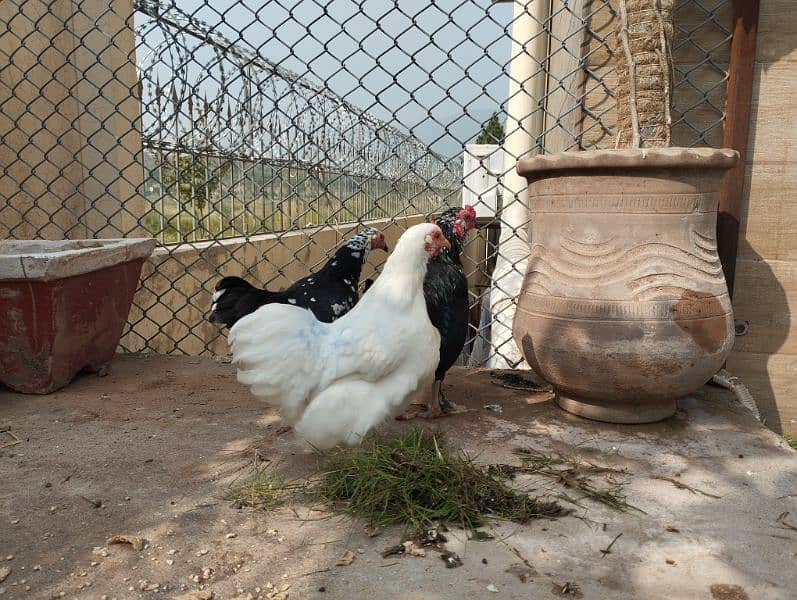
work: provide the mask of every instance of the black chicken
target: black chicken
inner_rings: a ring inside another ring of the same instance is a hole
[[[469,304],[467,279],[460,258],[463,247],[463,243],[468,231],[476,226],[476,213],[472,206],[467,205],[463,208],[452,208],[447,210],[435,221],[451,244],[451,249],[442,251],[437,257],[430,260],[424,282],[424,291],[429,319],[440,333],[440,358],[435,374],[432,402],[421,409],[410,409],[399,418],[406,419],[417,417],[438,417],[452,409],[442,390],[442,383],[446,373],[456,361],[462,350],[467,336]]]
[[[383,233],[375,228],[366,228],[353,237],[335,253],[319,271],[300,280],[285,290],[276,292],[257,288],[239,277],[232,276],[223,278],[216,286],[209,321],[223,324],[230,328],[240,319],[266,304],[273,303],[290,304],[310,309],[318,320],[329,323],[342,316],[354,306],[358,299],[357,289],[363,265],[372,249],[388,250]]]

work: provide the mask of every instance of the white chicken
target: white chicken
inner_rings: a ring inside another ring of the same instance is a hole
[[[331,323],[319,322],[309,310],[290,305],[269,304],[242,318],[232,327],[229,337],[234,362],[238,367],[238,381],[249,387],[254,395],[270,404],[280,404],[283,418],[295,427],[296,432],[317,448],[328,448],[341,442],[356,445],[370,429],[400,412],[424,386],[431,384],[439,357],[440,338],[427,313],[423,284],[429,259],[450,245],[437,225],[425,223],[410,227],[401,237],[378,278],[349,313]]]

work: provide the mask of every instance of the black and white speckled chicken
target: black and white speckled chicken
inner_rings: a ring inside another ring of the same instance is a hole
[[[333,255],[320,270],[298,281],[287,289],[275,292],[255,287],[239,277],[232,276],[224,278],[216,285],[210,321],[223,324],[230,328],[240,319],[264,305],[273,303],[288,304],[310,309],[319,321],[329,323],[347,313],[358,301],[358,286],[363,265],[372,249],[388,250],[383,233],[375,228],[366,228],[354,236]]]

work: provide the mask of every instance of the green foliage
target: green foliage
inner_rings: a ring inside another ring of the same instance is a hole
[[[190,207],[193,201],[199,211],[202,211],[210,199],[212,191],[218,188],[219,180],[217,173],[208,168],[208,163],[202,158],[194,155],[176,154],[176,160],[165,160],[161,169],[162,184],[167,195],[177,198],[182,207]]]
[[[267,510],[278,504],[283,497],[285,486],[284,479],[267,466],[263,467],[257,467],[251,476],[244,481],[233,485],[228,489],[227,497],[237,508],[248,506],[263,510]]]
[[[343,503],[345,511],[364,519],[372,526],[403,525],[416,534],[443,522],[471,529],[484,525],[486,516],[491,515],[523,523],[535,518],[559,516],[568,512],[556,503],[535,498],[508,486],[504,479],[490,474],[477,466],[464,453],[446,450],[439,435],[417,429],[393,438],[385,438],[375,435],[366,439],[360,447],[338,450],[329,460],[326,471],[313,491],[330,503]]]
[[[476,140],[476,144],[501,144],[503,141],[505,133],[503,124],[499,121],[497,113],[493,113],[490,119],[482,125],[482,130]]]
[[[430,187],[425,183],[360,177],[331,172],[324,173],[324,182],[308,175],[305,168],[285,167],[198,155],[164,153],[148,156],[148,179],[150,210],[143,220],[147,230],[166,244],[265,233],[317,226],[324,223],[352,223],[362,220],[388,219],[397,215],[428,214],[439,209],[442,199],[452,195],[447,189]]]

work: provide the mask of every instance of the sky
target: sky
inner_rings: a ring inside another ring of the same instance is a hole
[[[506,70],[510,52],[511,3],[494,3],[490,0],[331,0],[176,0],[178,8],[212,25],[217,32],[288,69],[325,86],[367,112],[418,137],[446,158],[460,155],[463,143],[472,141],[491,114],[500,111],[507,94]],[[154,46],[160,40],[158,32],[144,33],[143,45]],[[210,57],[196,54],[198,61],[192,68],[197,77],[202,77],[200,63]],[[137,24],[143,21],[137,13]]]

